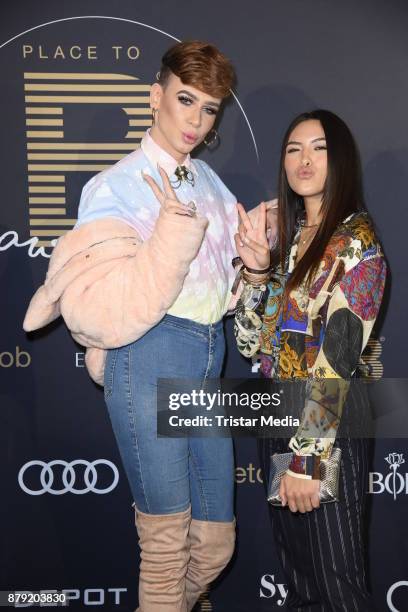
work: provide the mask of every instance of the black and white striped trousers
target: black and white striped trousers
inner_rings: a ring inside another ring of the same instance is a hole
[[[372,612],[376,609],[367,590],[365,564],[365,535],[367,526],[363,514],[365,493],[367,489],[369,464],[372,453],[372,440],[338,439],[336,443],[342,450],[340,481],[340,501],[321,505],[319,509],[304,514],[291,512],[288,508],[270,507],[273,532],[278,554],[289,592],[285,603],[289,609],[305,612]],[[288,440],[261,439],[259,445],[263,472],[268,477],[270,457],[274,452],[288,452]]]

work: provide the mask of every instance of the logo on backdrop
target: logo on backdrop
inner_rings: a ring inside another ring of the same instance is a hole
[[[24,87],[25,97],[28,197],[30,236],[39,238],[37,244],[49,247],[52,240],[66,233],[76,222],[76,217],[69,213],[67,205],[67,191],[70,173],[95,173],[106,169],[137,148],[146,128],[151,126],[152,122],[149,101],[150,84],[141,82],[140,78],[129,74],[96,72],[92,71],[72,73],[48,71],[44,72],[24,72]],[[113,116],[124,113],[126,118],[125,134],[119,120],[113,122],[111,136],[116,136],[116,142],[85,141],[73,142],[69,132],[68,116],[71,108],[75,108],[78,118],[81,114],[80,105],[111,106],[114,111]],[[31,58],[32,46],[24,45],[24,58]],[[30,47],[30,52],[25,54],[26,47]],[[140,53],[131,57],[136,60]]]
[[[386,475],[380,472],[369,472],[369,484],[368,493],[373,494],[380,494],[386,492],[393,495],[394,502],[400,493],[408,494],[408,472],[401,473],[400,468],[405,462],[403,453],[392,452],[384,458],[388,465],[389,471]]]
[[[35,496],[46,494],[59,495],[70,493],[81,495],[86,493],[107,494],[114,490],[119,480],[119,473],[117,468],[110,460],[100,459],[90,462],[82,459],[78,459],[71,462],[56,459],[47,463],[39,460],[32,460],[23,465],[18,474],[18,481],[21,488],[27,494]],[[107,487],[98,486],[98,482],[107,471],[98,467],[107,465],[110,483]],[[58,470],[60,486],[56,486],[56,473],[55,466],[61,466],[63,470]],[[82,471],[81,485],[75,486],[80,477]],[[85,470],[79,470],[77,466],[84,466]]]
[[[85,366],[85,352],[75,352],[75,367],[78,368],[84,368]]]
[[[387,604],[391,612],[401,612],[402,608],[396,608],[393,604],[393,598],[395,591],[401,587],[408,587],[408,581],[398,581],[393,584],[389,589],[387,593]]]
[[[26,351],[21,350],[20,346],[16,346],[12,352],[6,351],[0,353],[0,367],[5,368],[9,368],[13,367],[20,368],[27,368],[31,363],[31,355]]]
[[[288,591],[285,584],[281,583],[277,583],[275,579],[275,575],[270,574],[266,574],[261,577],[260,581],[259,598],[266,598],[273,601],[276,605],[280,607],[284,605],[287,597]]]
[[[42,256],[49,258],[56,240],[75,225],[81,188],[95,173],[105,170],[138,147],[145,131],[152,123],[149,96],[151,83],[155,81],[160,59],[167,48],[177,40],[174,36],[152,26],[124,18],[97,16],[90,17],[78,16],[58,20],[34,27],[1,44],[3,81],[7,82],[8,99],[3,119],[13,126],[19,116],[21,124],[16,126],[16,133],[24,132],[25,139],[14,138],[5,143],[2,154],[6,180],[11,180],[5,191],[15,194],[15,202],[10,203],[5,224],[9,231],[0,234],[0,252],[14,247],[26,247],[30,257]],[[251,127],[239,100],[233,92],[234,98],[249,130],[257,158],[258,151]],[[27,202],[18,220],[13,218],[13,211],[20,210],[16,203]],[[17,184],[15,180],[16,159],[20,171],[26,179]],[[13,172],[6,172],[11,159]],[[224,117],[223,124],[232,120]],[[228,130],[223,131],[228,139]]]
[[[235,469],[235,482],[238,484],[263,484],[262,472],[261,468],[256,466],[251,462],[246,466],[237,466]]]
[[[81,602],[81,605],[88,606],[114,606],[123,605],[121,598],[122,594],[127,593],[127,588],[121,587],[112,587],[110,588],[80,588],[63,589],[59,591],[48,589],[37,591],[35,593],[45,594],[58,592],[64,594],[67,603],[61,604],[57,607],[68,606],[71,601]],[[47,607],[55,605],[48,603],[39,604],[34,601],[31,603],[15,603],[13,607],[18,608],[24,608],[33,606],[40,607]],[[33,591],[22,591],[29,595]]]

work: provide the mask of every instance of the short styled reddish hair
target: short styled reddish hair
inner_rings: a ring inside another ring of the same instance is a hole
[[[192,86],[216,98],[225,98],[229,96],[235,81],[235,71],[229,59],[214,46],[208,43],[200,41],[184,41],[174,45],[164,54],[158,82],[164,87],[171,73],[179,77],[183,84]]]

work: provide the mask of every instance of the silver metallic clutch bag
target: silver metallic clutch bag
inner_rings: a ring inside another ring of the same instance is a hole
[[[320,463],[320,502],[325,503],[338,501],[339,479],[340,469],[341,449],[333,447],[330,458],[326,459],[322,459]],[[272,505],[281,506],[281,500],[279,495],[279,491],[281,479],[288,469],[294,453],[290,452],[291,453],[275,454],[271,456],[269,483],[268,486],[268,500]]]

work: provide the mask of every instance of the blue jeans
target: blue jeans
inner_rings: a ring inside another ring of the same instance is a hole
[[[225,350],[225,342],[222,323],[204,325],[166,314],[162,321],[137,341],[118,349],[109,349],[105,369],[105,398],[114,432],[136,506],[142,512],[152,514],[168,514],[185,511],[191,503],[193,518],[199,520],[228,522],[233,520],[234,467],[232,442],[231,438],[157,438],[157,414],[156,395],[158,378],[192,378],[204,381],[208,378],[215,378],[220,376]]]

